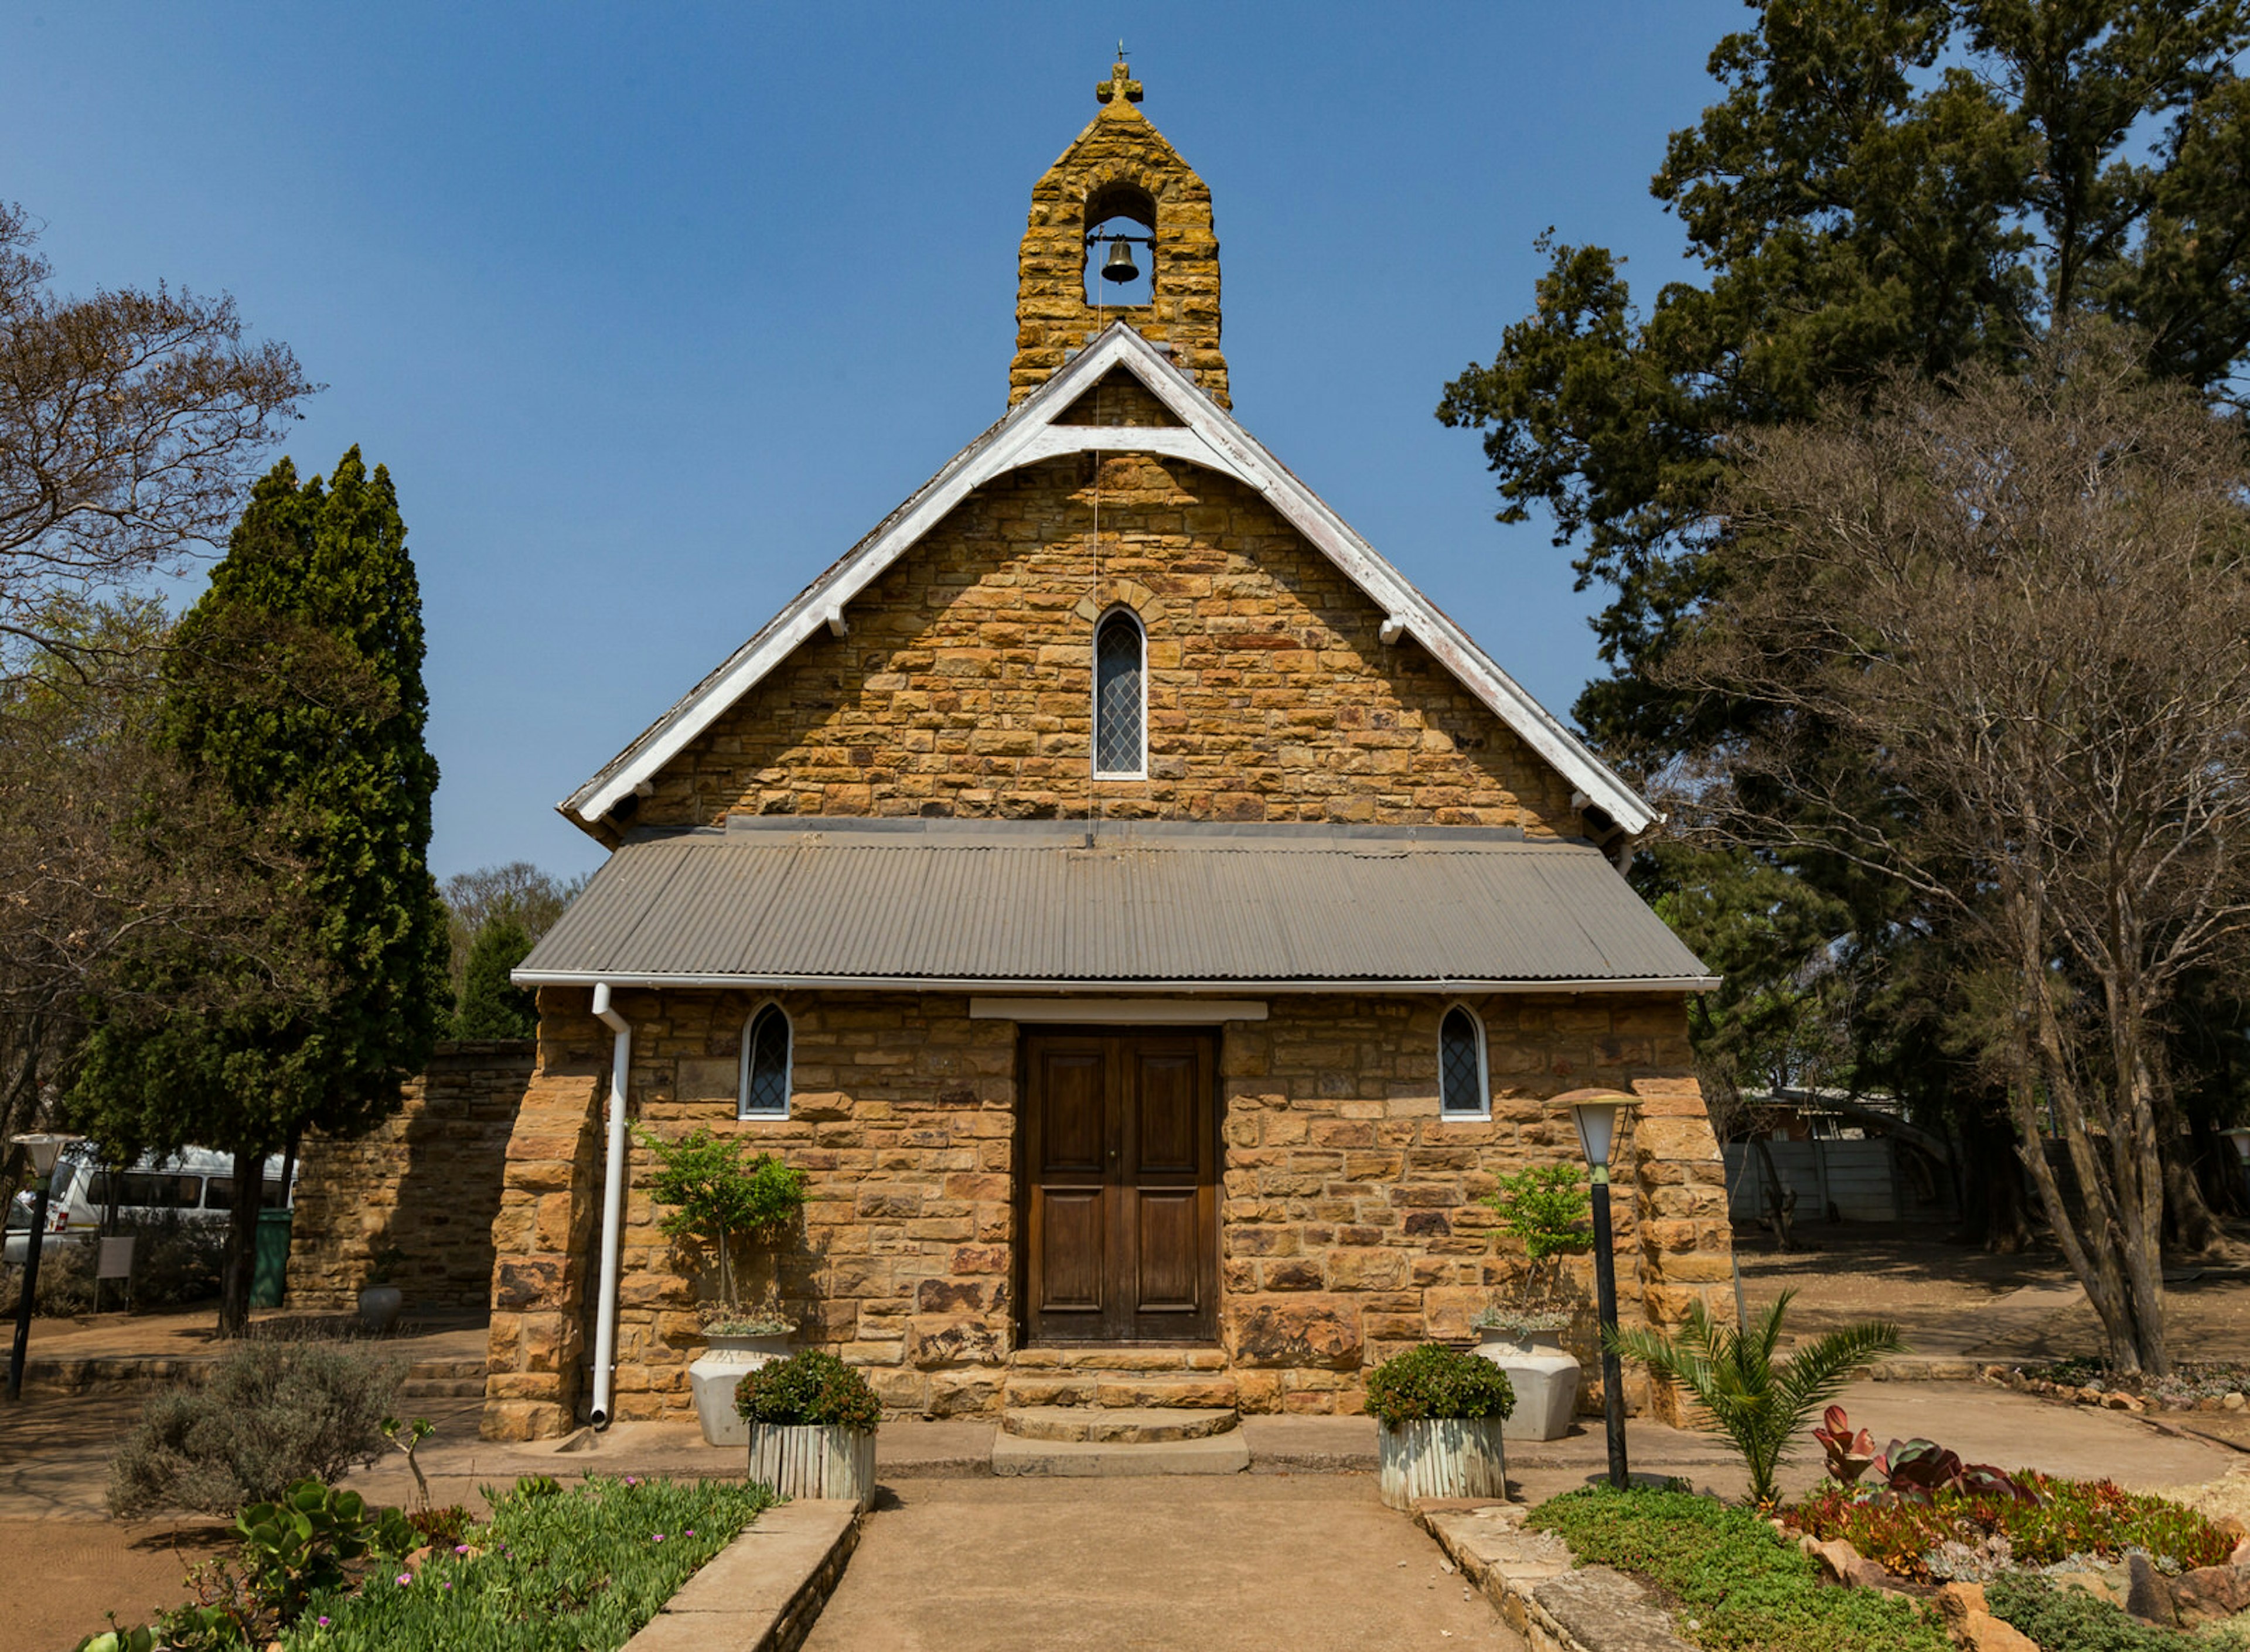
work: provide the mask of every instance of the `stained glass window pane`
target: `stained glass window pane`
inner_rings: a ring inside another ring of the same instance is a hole
[[[790,1092],[790,1034],[787,1018],[778,1006],[768,1005],[755,1016],[748,1035],[749,1068],[741,1104],[741,1116],[768,1115],[786,1116]]]
[[[1095,762],[1096,773],[1136,774],[1143,769],[1143,677],[1142,637],[1138,625],[1122,613],[1104,622],[1096,642]]]
[[[1447,1113],[1482,1113],[1484,1110],[1478,1036],[1474,1021],[1467,1010],[1457,1007],[1448,1011],[1441,1022],[1440,1048],[1441,1109]]]

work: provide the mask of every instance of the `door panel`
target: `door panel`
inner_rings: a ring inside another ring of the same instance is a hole
[[[1026,1338],[1033,1341],[1207,1340],[1216,1335],[1217,1164],[1216,1050],[1204,1033],[1028,1033],[1025,1038],[1025,1201]]]

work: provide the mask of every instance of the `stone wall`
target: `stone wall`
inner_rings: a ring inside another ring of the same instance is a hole
[[[499,1207],[501,1160],[534,1063],[530,1040],[441,1043],[424,1072],[407,1084],[401,1110],[364,1137],[336,1139],[314,1132],[303,1143],[286,1286],[288,1305],[315,1312],[349,1311],[381,1251],[403,1252],[392,1273],[410,1313],[482,1309],[488,1300],[493,1265],[492,1221]]]
[[[1220,1338],[1246,1408],[1262,1410],[1357,1410],[1364,1366],[1427,1336],[1467,1338],[1475,1309],[1499,1298],[1524,1264],[1478,1200],[1519,1165],[1578,1154],[1570,1124],[1541,1099],[1587,1084],[1616,1085],[1644,1098],[1639,1119],[1618,1149],[1620,1291],[1626,1317],[1676,1325],[1697,1293],[1729,1277],[1722,1169],[1691,1075],[1679,999],[1498,995],[1469,1001],[1486,1019],[1496,1103],[1489,1122],[1440,1119],[1437,1099],[1436,999],[1274,997],[1267,1022],[1228,1024],[1221,1038],[1223,1163]],[[862,1366],[894,1410],[942,1415],[993,1408],[1016,1334],[1017,1027],[970,1017],[965,996],[894,993],[783,995],[796,1039],[791,1118],[741,1122],[733,1118],[741,1029],[757,1000],[742,993],[619,992],[616,1004],[635,1024],[632,1105],[643,1125],[668,1135],[701,1125],[742,1135],[811,1174],[812,1200],[772,1273],[802,1344],[825,1346]],[[610,1033],[589,1015],[584,991],[542,991],[542,1068],[510,1151],[487,1428],[515,1437],[558,1431],[577,1394],[567,1368],[589,1343],[600,1174],[598,1113]],[[701,1347],[694,1307],[709,1288],[708,1263],[662,1236],[647,1189],[648,1154],[635,1147],[625,1241],[615,1411],[625,1419],[687,1415],[687,1366]],[[529,1328],[536,1316],[543,1372],[532,1369]]]
[[[1071,816],[1097,807],[1113,817],[1516,826],[1534,836],[1583,836],[1567,781],[1415,643],[1382,644],[1383,613],[1250,488],[1181,461],[1079,456],[1016,471],[975,492],[848,609],[848,637],[814,637],[664,768],[634,818],[638,825],[714,824],[735,810],[763,815]],[[1089,779],[1094,621],[1116,602],[1131,605],[1147,630],[1148,778]],[[1088,539],[1099,492],[1099,579]]]
[[[1009,403],[1011,407],[1042,384],[1106,324],[1123,317],[1144,336],[1169,348],[1172,358],[1220,407],[1230,405],[1228,372],[1221,350],[1220,267],[1209,189],[1135,107],[1141,88],[1120,74],[1102,88],[1102,110],[1034,186],[1027,227],[1019,249],[1018,341],[1010,372]],[[1149,303],[1126,308],[1106,306],[1099,313],[1087,302],[1085,232],[1093,224],[1121,211],[1153,217]]]

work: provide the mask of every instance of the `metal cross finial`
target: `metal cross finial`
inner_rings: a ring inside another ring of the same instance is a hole
[[[1130,78],[1128,66],[1125,58],[1125,45],[1121,38],[1119,44],[1119,55],[1109,80],[1098,84],[1096,91],[1097,100],[1103,104],[1108,104],[1121,93],[1128,103],[1138,103],[1142,99],[1142,89],[1140,82]]]

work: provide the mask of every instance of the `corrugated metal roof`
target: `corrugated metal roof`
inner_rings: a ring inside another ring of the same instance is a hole
[[[1232,988],[1709,985],[1705,967],[1590,845],[1524,842],[1475,829],[1204,829],[1192,826],[818,820],[674,835],[621,846],[514,974],[523,983],[1073,986],[1097,984]]]

